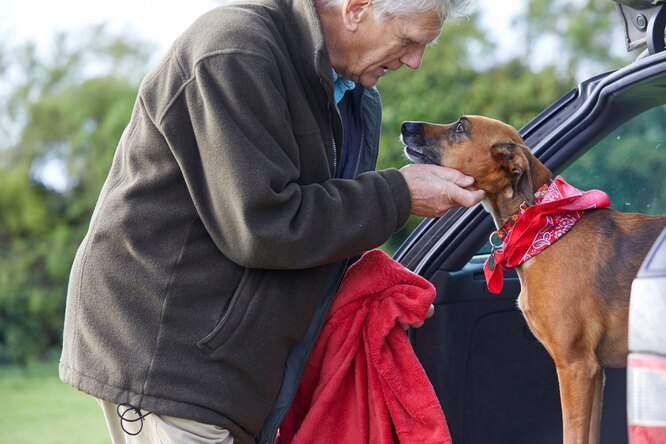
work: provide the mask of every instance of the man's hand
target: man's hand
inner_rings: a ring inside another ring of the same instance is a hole
[[[419,328],[425,323],[423,321],[413,324],[401,324],[404,330],[407,331],[410,327],[413,328]],[[426,320],[434,315],[434,305],[431,304],[429,307],[425,317]]]
[[[471,188],[474,182],[473,178],[462,174],[459,170],[428,164],[409,164],[400,169],[407,183],[411,197],[411,214],[428,217],[439,217],[452,208],[463,206],[470,207],[477,204],[484,198],[485,194],[482,190],[476,190]]]

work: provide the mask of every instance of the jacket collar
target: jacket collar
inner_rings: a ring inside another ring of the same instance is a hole
[[[292,27],[284,35],[294,52],[292,57],[308,70],[308,76],[313,76],[319,81],[327,84],[332,97],[333,87],[332,68],[325,42],[323,26],[316,6],[317,0],[293,0],[283,2],[289,4],[292,10],[292,16],[294,23],[285,24]]]

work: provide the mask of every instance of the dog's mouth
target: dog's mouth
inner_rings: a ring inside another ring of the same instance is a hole
[[[414,163],[431,164],[439,164],[439,159],[426,149],[419,147],[409,146],[403,142],[404,146],[404,152],[408,159]]]
[[[415,148],[405,144],[405,154],[409,160],[415,163],[430,163],[435,165],[439,165],[439,160],[433,154],[428,151],[421,148]]]

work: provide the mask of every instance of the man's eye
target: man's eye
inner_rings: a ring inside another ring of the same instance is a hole
[[[458,133],[464,133],[465,131],[465,130],[464,126],[462,122],[458,122],[455,127],[455,132]]]

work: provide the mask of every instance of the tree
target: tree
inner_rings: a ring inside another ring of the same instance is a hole
[[[524,37],[520,40],[525,41],[523,60],[533,60],[540,56],[548,64],[557,68],[562,78],[571,82],[607,70],[622,66],[631,59],[625,52],[622,30],[614,2],[609,0],[601,1],[566,0],[528,0],[524,11],[516,16],[514,23]]]
[[[117,141],[129,118],[146,56],[138,44],[106,35],[102,27],[94,27],[76,44],[69,35],[57,37],[52,58],[43,59],[31,44],[11,50],[4,48],[0,51],[5,60],[14,60],[0,74],[3,84],[13,86],[0,102],[6,110],[2,123],[6,143],[0,146],[0,170],[0,362],[26,362],[29,358],[42,356],[60,347],[67,280],[75,252],[85,233],[97,196],[108,171]],[[55,164],[67,182],[59,189],[54,189],[43,170]],[[131,72],[130,77],[120,72]]]

